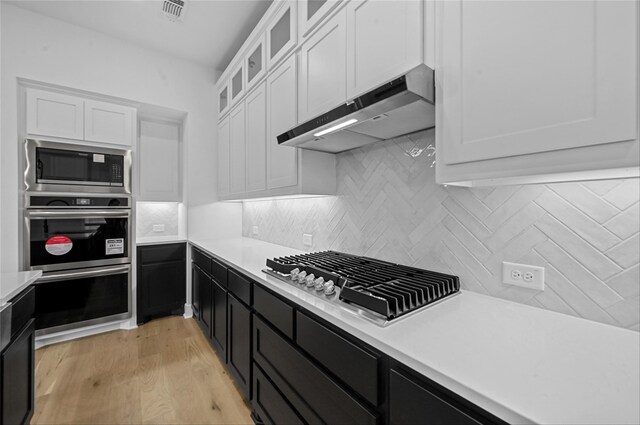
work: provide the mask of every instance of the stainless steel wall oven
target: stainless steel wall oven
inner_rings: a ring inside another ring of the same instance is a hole
[[[25,143],[26,162],[25,167],[25,199],[23,243],[25,270],[43,270],[44,274],[35,284],[36,312],[36,336],[131,318],[132,306],[131,288],[132,282],[131,264],[133,231],[131,187],[131,151],[91,146],[86,146],[28,139]]]

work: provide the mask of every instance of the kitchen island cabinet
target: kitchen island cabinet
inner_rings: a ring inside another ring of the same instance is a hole
[[[8,339],[8,343],[0,353],[0,425],[28,424],[34,412],[35,394],[35,321],[33,317],[35,308],[35,292],[33,287],[29,287],[9,301],[9,304],[0,309],[2,313],[2,321],[10,325],[0,330],[3,340]]]

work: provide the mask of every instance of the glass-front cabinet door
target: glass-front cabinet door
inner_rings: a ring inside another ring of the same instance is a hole
[[[237,101],[241,99],[245,91],[245,88],[244,63],[241,62],[231,73],[230,90],[231,104],[235,105]]]
[[[295,46],[297,42],[297,1],[283,1],[280,9],[275,15],[272,21],[267,28],[267,49],[268,53],[267,62],[269,69],[281,59],[287,55]]]
[[[247,90],[250,90],[262,77],[265,73],[266,69],[265,64],[265,36],[263,35],[257,39],[247,52],[247,56],[245,57],[246,79],[245,85]]]
[[[298,29],[299,39],[307,37],[312,30],[339,4],[343,1],[341,0],[302,0],[298,2],[299,11],[298,9],[299,24]]]
[[[229,92],[228,88],[229,86],[227,82],[219,89],[218,96],[218,107],[219,117],[222,117],[229,109],[230,104],[229,99]]]

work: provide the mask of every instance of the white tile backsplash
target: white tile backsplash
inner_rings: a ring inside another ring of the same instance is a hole
[[[136,238],[143,238],[156,237],[177,236],[180,234],[180,203],[144,202],[136,202]],[[164,232],[153,232],[153,225],[164,225]]]
[[[639,234],[639,179],[480,188],[445,187],[435,184],[434,171],[425,155],[414,159],[404,155],[399,140],[379,143],[337,155],[338,197],[247,202],[243,204],[243,236],[251,236],[252,225],[259,226],[259,239],[308,251],[333,249],[456,274],[465,289],[635,330],[640,328]],[[546,267],[546,290],[541,292],[504,285],[501,281],[501,261],[509,261]],[[313,244],[310,248],[301,242],[304,233],[313,235]]]

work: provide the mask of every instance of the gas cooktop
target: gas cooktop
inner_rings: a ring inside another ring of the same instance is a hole
[[[264,272],[281,280],[307,289],[319,296],[332,300],[342,301],[344,306],[383,326],[398,318],[439,302],[460,292],[459,278],[455,276],[334,251],[321,252],[282,257],[267,260]]]

